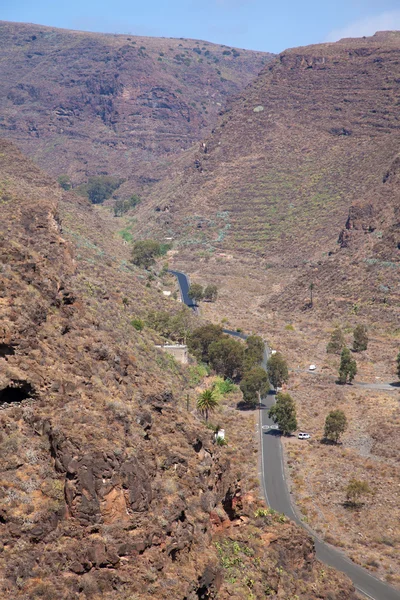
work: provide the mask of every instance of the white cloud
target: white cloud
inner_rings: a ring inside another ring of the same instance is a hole
[[[361,19],[345,27],[331,31],[328,35],[326,41],[332,42],[337,41],[342,38],[357,37],[368,36],[372,35],[378,31],[396,30],[400,30],[400,10],[382,12],[381,14]]]

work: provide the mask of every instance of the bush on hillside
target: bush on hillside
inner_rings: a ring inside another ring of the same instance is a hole
[[[66,191],[70,190],[72,186],[72,184],[69,176],[65,174],[61,175],[60,175],[57,180],[60,186]]]
[[[115,201],[114,208],[113,207],[114,216],[117,217],[121,216],[130,210],[136,207],[142,200],[136,195],[132,195],[130,199],[126,200],[119,199]]]
[[[162,252],[161,244],[154,240],[150,239],[146,239],[135,242],[133,247],[132,254],[132,262],[137,266],[147,269],[155,263],[156,257],[161,256]]]
[[[78,193],[86,197],[94,204],[102,204],[106,199],[110,198],[114,191],[122,184],[125,180],[109,176],[95,176],[90,178],[87,183],[82,185],[77,188]]]

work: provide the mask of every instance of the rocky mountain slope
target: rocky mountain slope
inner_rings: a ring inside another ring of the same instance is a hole
[[[218,284],[219,296],[215,305],[203,303],[202,312],[211,320],[264,335],[272,347],[281,350],[288,359],[290,377],[287,389],[297,404],[298,428],[311,433],[311,442],[304,444],[294,437],[284,442],[295,498],[308,523],[329,542],[339,546],[347,555],[393,585],[400,585],[399,542],[396,532],[399,450],[399,401],[396,361],[400,346],[400,159],[400,120],[398,86],[400,79],[400,32],[382,32],[372,37],[294,49],[283,53],[232,103],[206,141],[175,163],[170,178],[153,188],[150,201],[138,209],[136,233],[144,237],[167,235],[176,239],[174,266],[186,271],[193,281],[203,284],[211,280]],[[327,354],[326,348],[334,327],[341,327],[350,348],[356,325],[368,327],[369,342],[367,350],[353,354],[359,368],[353,385],[336,385],[340,357]],[[351,476],[369,483],[373,493],[356,516],[343,505],[344,492]],[[323,443],[326,414],[337,408],[344,411],[350,425],[339,446],[328,446]],[[318,365],[314,376],[308,369],[310,364]],[[382,536],[383,530],[391,535],[389,541]]]
[[[372,295],[381,302],[393,293],[393,305],[399,302],[399,291],[395,275],[399,259],[398,218],[398,155],[400,143],[400,117],[397,92],[400,75],[400,32],[385,32],[369,38],[343,40],[336,43],[287,50],[267,66],[256,80],[227,109],[210,136],[196,149],[175,163],[168,180],[162,182],[152,190],[153,202],[141,207],[142,217],[138,231],[144,236],[165,233],[176,238],[181,245],[181,257],[200,256],[211,259],[219,253],[228,253],[253,266],[255,256],[258,265],[269,269],[269,274],[285,272],[285,281],[299,280],[298,290],[303,294],[310,282],[310,266],[317,282],[331,287],[333,276],[338,287],[338,298],[349,294],[356,298],[364,278],[356,275],[353,267],[382,276],[387,295],[376,287]],[[347,267],[352,275],[341,280]],[[291,287],[287,295],[294,295]]]
[[[77,32],[29,24],[0,22],[0,75],[2,82],[0,94],[0,134],[13,140],[46,171],[55,175],[68,174],[75,183],[86,181],[89,175],[106,174],[132,179],[133,193],[142,185],[156,179],[160,163],[171,160],[171,156],[182,151],[209,132],[228,96],[237,93],[253,79],[272,55],[222,46],[200,41]]]
[[[161,306],[175,311],[176,304],[147,285],[142,273],[127,263],[125,246],[113,236],[94,208],[70,194],[61,195],[59,187],[6,141],[0,141],[0,311],[1,319],[0,334],[0,587],[2,596],[17,600],[94,599],[113,600],[154,599],[239,598],[275,593],[279,596],[348,600],[356,597],[348,581],[316,561],[313,546],[305,534],[278,516],[255,512],[262,504],[240,485],[240,472],[232,471],[224,448],[212,444],[212,435],[194,412],[186,412],[186,394],[189,389],[188,371],[154,348],[154,332],[147,328],[140,332],[130,325],[131,319]],[[248,471],[256,468],[253,454],[249,453]]]

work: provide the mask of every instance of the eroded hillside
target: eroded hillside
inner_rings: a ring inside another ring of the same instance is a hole
[[[124,246],[115,239],[92,207],[71,195],[62,197],[57,185],[22,156],[9,142],[0,142],[1,217],[0,246],[1,265],[0,414],[0,466],[1,596],[24,600],[35,598],[113,600],[144,598],[244,598],[244,593],[290,595],[347,600],[354,597],[351,584],[331,570],[325,569],[316,561],[312,543],[306,535],[278,516],[259,514],[256,519],[257,494],[240,484],[240,469],[231,470],[227,450],[212,443],[213,437],[195,413],[186,411],[186,393],[189,389],[188,372],[154,348],[154,333],[147,328],[138,332],[130,323],[132,316],[143,315],[150,309],[176,305],[145,284],[142,273],[124,259]],[[247,471],[256,471],[255,456],[249,451]],[[247,427],[240,435],[249,439]],[[232,454],[236,442],[232,433]]]
[[[92,174],[106,174],[132,179],[133,192],[160,177],[161,164],[208,133],[229,96],[238,92],[254,78],[271,55],[185,39],[147,38],[128,35],[110,35],[69,31],[35,25],[0,22],[0,45],[1,49],[0,74],[3,83],[0,94],[0,135],[13,139],[41,167],[54,175],[68,174],[75,183],[85,181]]]

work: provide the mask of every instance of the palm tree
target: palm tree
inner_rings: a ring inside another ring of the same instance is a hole
[[[208,414],[214,410],[218,405],[218,400],[213,389],[207,389],[202,392],[198,398],[197,403],[197,408],[200,412],[204,413],[206,422],[208,421]]]

